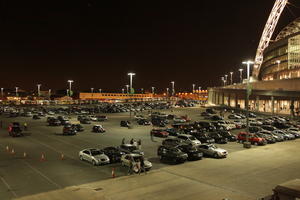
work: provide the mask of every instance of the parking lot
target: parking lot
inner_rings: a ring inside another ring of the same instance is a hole
[[[185,165],[190,166],[195,170],[199,167],[199,172],[214,174],[208,169],[215,163],[216,167],[222,168],[225,159],[204,158],[203,160],[193,161],[183,164],[171,166],[165,163],[161,163],[157,155],[157,149],[163,139],[155,137],[155,141],[151,141],[150,132],[153,126],[142,126],[135,124],[133,128],[120,127],[120,120],[129,120],[129,113],[111,113],[105,114],[109,120],[102,122],[94,122],[91,124],[84,124],[85,131],[81,132],[73,136],[62,136],[62,126],[52,127],[48,126],[45,118],[38,120],[33,120],[27,117],[10,118],[0,117],[3,122],[3,127],[0,132],[1,136],[0,141],[0,199],[9,199],[64,188],[69,186],[85,184],[96,181],[111,179],[112,175],[112,168],[115,168],[116,177],[127,176],[127,168],[118,163],[101,166],[93,166],[92,164],[79,160],[78,156],[78,152],[83,149],[92,147],[101,148],[120,145],[123,137],[128,143],[131,138],[142,140],[142,149],[145,153],[145,157],[154,164],[152,170],[159,169],[171,170],[175,173],[180,173],[181,170],[190,170],[190,168],[185,169]],[[187,115],[193,120],[204,120],[200,115],[204,108],[197,107],[192,107],[190,108],[176,108],[172,110],[162,110],[165,114]],[[16,120],[22,124],[26,121],[28,128],[24,137],[10,137],[7,132],[8,124]],[[254,146],[251,150],[259,154],[260,159],[263,151],[275,151],[282,146],[297,149],[298,140],[284,142],[290,145],[275,144],[262,147],[258,147]],[[219,144],[217,145],[225,149],[229,152],[229,156],[246,150],[238,142],[230,142],[226,144]],[[236,158],[233,163],[236,164],[236,168],[230,161],[226,161],[226,165],[235,168],[231,170],[226,169],[225,172],[228,176],[224,177],[238,179],[237,169],[242,165],[236,163]],[[93,124],[102,124],[107,131],[104,133],[95,133],[91,132]],[[210,182],[223,182],[223,175],[218,181],[218,173],[214,178],[210,178]],[[71,115],[69,121],[78,123],[77,116]],[[272,191],[259,191],[259,195],[268,194]],[[235,130],[234,134],[241,130]],[[240,188],[236,190],[244,190],[244,188]],[[248,187],[255,187],[255,184]],[[146,110],[143,114],[147,114]],[[276,186],[276,181],[273,181]]]

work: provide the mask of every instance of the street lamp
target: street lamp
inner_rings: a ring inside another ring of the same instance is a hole
[[[166,93],[168,97],[169,95],[169,88],[166,88],[167,93]]]
[[[124,95],[124,90],[126,89],[122,88],[122,92]]]
[[[224,87],[225,85],[225,80],[223,76],[221,78],[223,85]]]
[[[152,89],[152,93],[154,94],[155,87],[151,87]]]
[[[129,85],[126,85],[126,88],[128,94],[129,92]]]
[[[102,91],[102,89],[99,89],[99,93],[103,92]]]
[[[67,95],[71,96],[71,95],[72,91],[71,93],[72,89],[72,83],[75,81],[71,80],[68,80],[69,86],[69,90]]]
[[[20,88],[16,87],[15,86],[16,98],[18,95],[18,89]]]
[[[49,100],[51,96],[51,89],[49,89],[48,92]]]
[[[194,94],[195,88],[195,84],[192,84],[193,89],[192,91]]]
[[[172,96],[174,96],[175,92],[175,85],[174,87],[175,82],[173,81],[171,81],[172,87]]]
[[[230,72],[230,76],[231,86],[233,83],[233,72]]]
[[[144,89],[144,88],[141,88],[141,92],[143,95]]]
[[[247,132],[246,137],[246,142],[244,142],[244,148],[250,148],[251,146],[251,142],[250,144],[248,136],[249,132],[249,97],[251,92],[250,89],[250,83],[249,85],[250,79],[250,65],[255,63],[252,61],[246,61],[242,63],[247,65],[247,88],[246,103],[245,102],[246,108],[246,114],[247,112],[246,121]]]
[[[3,99],[4,95],[4,88],[1,88],[1,96]]]
[[[94,91],[94,88],[91,88],[91,93],[95,92]]]
[[[242,83],[243,82],[243,78],[242,75],[243,69],[241,68],[239,69],[240,73],[240,82]]]
[[[225,73],[225,85],[227,85],[228,77],[227,73],[226,75]]]
[[[130,77],[130,93],[134,92],[132,90],[132,77],[136,74],[134,73],[128,73],[128,74]]]
[[[199,85],[198,90],[199,88],[199,94],[201,91],[201,87]]]
[[[41,84],[37,84],[38,94],[39,98],[40,96],[40,90]]]

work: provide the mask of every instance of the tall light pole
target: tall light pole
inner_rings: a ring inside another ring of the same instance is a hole
[[[198,88],[199,90],[199,94],[201,91],[201,86],[199,86]]]
[[[128,74],[130,77],[130,93],[134,92],[132,90],[132,80],[133,78],[132,77],[136,74],[134,73],[128,73]]]
[[[16,87],[15,88],[16,98],[18,95],[18,89],[20,88]]]
[[[51,89],[49,89],[48,92],[49,100],[51,96]]]
[[[143,95],[144,91],[144,88],[141,88],[141,92]]]
[[[233,72],[230,72],[230,80],[232,86],[233,83]]]
[[[40,97],[40,90],[41,84],[37,84],[38,93],[38,97]]]
[[[166,88],[167,93],[166,93],[168,97],[169,95],[169,88]]]
[[[277,72],[278,76],[277,74],[277,79],[279,79],[279,72],[280,68],[279,68],[281,61],[280,60],[276,60],[277,66]]]
[[[225,85],[225,79],[222,75],[221,80],[223,84],[224,87]]]
[[[175,82],[173,81],[171,81],[172,87],[172,96],[176,95],[175,94]]]
[[[227,85],[228,77],[227,73],[226,75],[225,73],[225,85]]]
[[[122,88],[122,92],[124,95],[124,90],[126,89]]]
[[[71,80],[68,80],[69,86],[69,90],[67,95],[71,96],[72,90],[72,83],[75,81]]]
[[[242,68],[239,69],[240,73],[240,82],[242,83],[243,82],[243,78],[242,74],[243,70]]]
[[[102,89],[99,89],[99,93],[103,92],[102,91]]]
[[[152,89],[152,93],[154,94],[155,87],[151,87]]]
[[[126,85],[126,88],[128,94],[129,92],[129,85]]]
[[[91,88],[91,93],[95,92],[94,91],[94,88]]]
[[[3,99],[4,95],[4,88],[1,88],[1,96]]]
[[[246,97],[246,101],[245,103],[247,116],[246,117],[246,123],[247,131],[246,138],[246,142],[244,142],[244,148],[249,148],[251,147],[251,143],[249,141],[249,136],[248,138],[249,130],[249,97],[251,92],[250,89],[250,83],[249,85],[250,79],[250,65],[255,63],[252,61],[246,61],[242,63],[247,65],[247,86]]]
[[[192,84],[192,89],[193,87],[192,92],[193,94],[195,90],[195,84]]]

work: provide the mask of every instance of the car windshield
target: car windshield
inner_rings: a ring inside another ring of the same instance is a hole
[[[218,146],[212,144],[207,146],[210,148],[215,149],[218,148],[216,147]]]
[[[93,156],[94,156],[102,154],[102,151],[98,150],[91,150],[92,157]]]

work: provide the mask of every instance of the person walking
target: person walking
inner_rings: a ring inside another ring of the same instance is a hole
[[[125,138],[122,139],[122,144],[125,144]]]
[[[130,144],[132,144],[133,146],[134,142],[134,139],[133,138],[130,140]]]
[[[153,132],[151,131],[150,133],[152,143],[153,142],[155,142],[153,136]]]
[[[27,131],[28,127],[27,123],[25,121],[23,125],[24,127],[24,131]]]
[[[140,149],[141,151],[141,139],[139,139],[137,143],[139,151]]]
[[[133,172],[133,162],[132,157],[129,161],[129,167],[128,165],[129,169],[128,167],[128,173],[126,174],[131,175]]]

